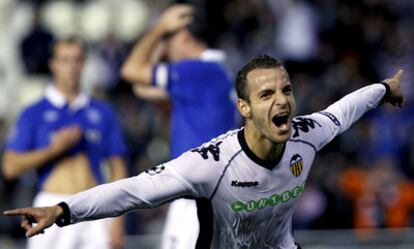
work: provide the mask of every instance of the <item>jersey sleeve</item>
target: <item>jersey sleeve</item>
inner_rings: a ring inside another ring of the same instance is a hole
[[[23,111],[21,115],[19,116],[10,133],[6,145],[6,150],[11,150],[17,152],[24,152],[28,151],[32,149],[34,145],[33,143],[35,134],[35,129],[33,119],[31,118],[31,114],[30,109]]]
[[[308,119],[313,121],[316,128],[309,136],[312,144],[315,146],[316,150],[319,150],[329,143],[333,138],[346,130],[366,112],[378,106],[386,92],[386,88],[381,84],[373,84],[362,88],[347,95],[338,101],[332,104],[324,110],[307,116]]]
[[[152,82],[151,83],[153,86],[162,88],[167,90],[168,89],[169,81],[171,80],[170,75],[171,75],[170,70],[169,64],[165,63],[158,63],[160,64],[156,64],[152,69],[152,73],[151,78]]]
[[[98,186],[75,195],[67,201],[71,213],[70,223],[116,216],[135,209],[148,208],[155,207],[172,200],[183,197],[204,197],[206,186],[211,181],[208,172],[203,172],[201,168],[206,166],[204,162],[192,152],[187,152],[176,159],[143,172],[137,176]]]
[[[152,73],[152,85],[158,87],[165,89],[169,96],[173,99],[179,99],[183,101],[200,101],[200,92],[203,92],[207,86],[205,81],[210,82],[209,86],[215,85],[217,75],[221,76],[221,72],[219,72],[211,66],[211,63],[205,63],[195,60],[186,60],[184,61],[169,63],[161,63],[154,66]],[[222,82],[221,78],[218,82]]]

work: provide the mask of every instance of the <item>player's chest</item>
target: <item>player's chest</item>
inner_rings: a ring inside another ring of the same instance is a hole
[[[302,152],[295,151],[291,153],[288,149],[278,164],[272,169],[265,168],[253,162],[247,156],[242,155],[234,160],[233,165],[230,166],[223,177],[217,195],[228,207],[230,211],[236,213],[243,212],[256,212],[259,210],[268,210],[280,208],[291,208],[304,190],[304,186],[314,157],[314,152],[306,150]]]
[[[62,110],[50,109],[46,110],[39,115],[39,122],[37,123],[38,129],[38,139],[49,139],[57,132],[62,128],[76,125],[82,130],[83,138],[87,141],[91,143],[100,143],[103,135],[105,131],[105,125],[103,120],[103,116],[99,110],[92,108],[81,110],[75,112],[68,110]]]

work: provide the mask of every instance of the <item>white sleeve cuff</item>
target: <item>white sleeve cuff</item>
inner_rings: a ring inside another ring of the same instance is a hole
[[[156,86],[161,88],[166,89],[168,84],[168,69],[167,64],[163,63],[157,66],[155,73],[155,79],[154,81]]]

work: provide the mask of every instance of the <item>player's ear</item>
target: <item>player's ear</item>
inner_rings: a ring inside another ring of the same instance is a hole
[[[248,102],[249,101],[243,100],[245,99],[238,98],[237,103],[237,107],[241,115],[245,118],[250,118],[251,116],[251,108]]]

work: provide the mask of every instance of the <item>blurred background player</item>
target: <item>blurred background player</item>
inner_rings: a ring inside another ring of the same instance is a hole
[[[43,99],[27,107],[21,114],[17,121],[6,145],[3,161],[3,173],[6,178],[11,179],[18,177],[30,170],[36,169],[39,177],[37,187],[39,191],[34,200],[34,206],[44,206],[52,204],[73,194],[88,189],[104,182],[105,177],[101,171],[101,166],[104,159],[108,160],[112,181],[126,177],[126,170],[123,156],[127,151],[115,115],[108,105],[81,92],[80,79],[86,52],[83,42],[76,38],[72,37],[57,41],[54,45],[49,65],[53,78],[53,83],[46,88]],[[67,229],[52,228],[51,233],[28,240],[28,248],[32,249],[63,248],[71,249],[88,248],[121,248],[123,244],[123,222],[122,218],[111,219],[112,225],[107,224],[109,220],[105,220],[83,224]]]
[[[165,10],[156,24],[135,46],[122,68],[123,77],[134,84],[134,92],[141,98],[151,100],[170,99],[172,104],[171,125],[171,157],[175,158],[184,152],[199,145],[224,132],[235,127],[235,105],[232,99],[233,88],[231,74],[224,65],[225,55],[223,51],[208,48],[202,38],[204,21],[198,20],[193,7],[186,4],[176,4]],[[206,232],[211,231],[209,222],[210,208],[202,199],[197,200],[197,210],[195,201],[187,199],[179,199],[170,205],[163,234],[162,248],[178,248],[186,249],[194,248],[197,242],[197,248],[204,248],[204,243],[209,242],[209,236]],[[197,212],[199,218],[200,226],[197,220]],[[167,62],[161,61],[164,57]]]

